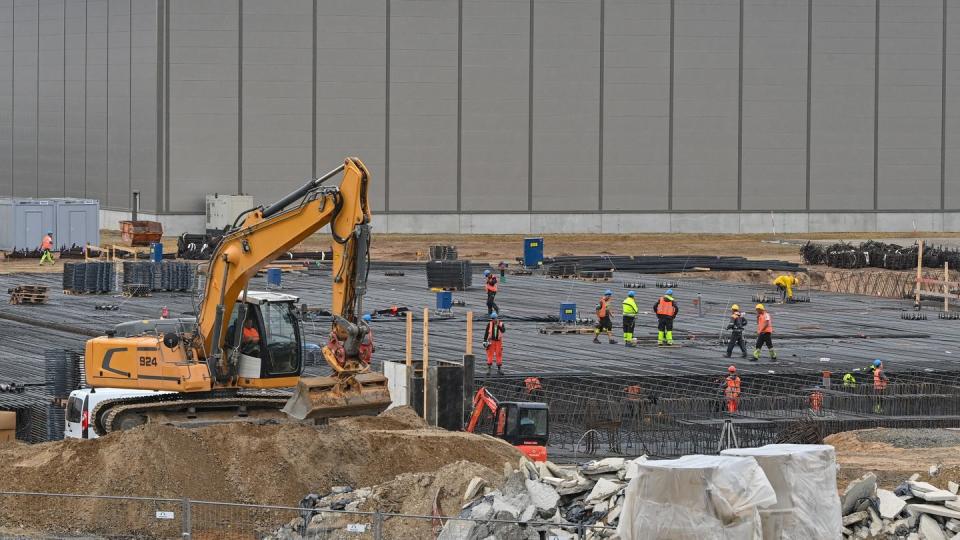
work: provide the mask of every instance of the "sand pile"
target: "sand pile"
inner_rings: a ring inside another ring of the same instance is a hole
[[[378,486],[406,473],[430,473],[462,460],[495,470],[501,470],[504,462],[516,463],[520,455],[511,445],[494,438],[429,428],[408,408],[397,408],[375,417],[341,419],[319,427],[297,424],[262,426],[234,424],[188,430],[164,426],[146,426],[91,441],[67,440],[36,445],[12,444],[0,446],[0,491],[29,491],[179,498],[295,506],[306,493],[324,493],[334,486]],[[63,528],[66,515],[53,498],[44,504],[19,498],[0,508],[2,526],[21,525],[34,529],[57,530]],[[72,526],[90,532],[114,530],[118,520],[108,512],[98,512],[95,503],[85,502],[68,513],[75,518]],[[393,499],[406,509],[406,495],[385,485],[384,499]],[[467,482],[475,473],[463,473]]]

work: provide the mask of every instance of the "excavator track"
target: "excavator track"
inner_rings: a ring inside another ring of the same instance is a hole
[[[158,423],[183,427],[200,427],[213,424],[233,422],[245,422],[258,423],[291,421],[280,411],[288,400],[289,395],[263,395],[227,394],[210,392],[195,394],[163,394],[156,396],[110,400],[102,402],[92,411],[93,426],[98,435],[102,436],[108,433],[125,429],[146,423]]]

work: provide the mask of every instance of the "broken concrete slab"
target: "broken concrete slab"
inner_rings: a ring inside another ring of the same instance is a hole
[[[550,517],[556,512],[560,497],[559,493],[550,485],[537,481],[528,479],[526,482],[526,488],[532,503],[542,517]]]
[[[920,517],[919,532],[921,540],[947,540],[939,524],[933,518],[928,515],[924,515]]]
[[[851,481],[841,496],[841,500],[842,514],[846,515],[853,512],[861,500],[873,498],[875,495],[877,480],[876,476],[872,473],[867,473],[858,479]]]
[[[463,497],[463,501],[469,501],[480,495],[482,492],[483,488],[487,486],[487,481],[480,477],[473,477],[469,483],[466,489]]]
[[[844,516],[842,522],[843,526],[847,527],[861,522],[869,516],[868,512],[862,511],[863,512],[858,512],[847,515]]]
[[[920,478],[920,474],[918,473],[914,473],[909,477],[908,481],[912,482],[916,481]]]
[[[880,517],[875,510],[871,506],[868,510],[870,516],[870,520],[869,527],[870,535],[875,537],[879,535],[883,528],[883,522]]]
[[[596,475],[608,473],[616,473],[625,467],[625,458],[614,458],[607,458],[597,461],[590,462],[580,468],[581,473],[587,475]]]
[[[588,502],[598,502],[609,498],[617,493],[623,486],[623,484],[603,478],[601,478],[593,488],[585,500]]]
[[[944,525],[946,529],[953,533],[960,532],[960,520],[954,519],[950,519]]]
[[[950,509],[943,506],[927,504],[910,504],[906,507],[924,514],[929,514],[951,518],[956,518],[960,519],[960,511]]]
[[[936,502],[955,501],[958,499],[958,495],[953,494],[946,490],[936,490],[934,491],[929,491],[913,492],[914,495],[929,502]]]
[[[960,484],[956,484],[958,483],[952,481],[948,481],[948,490],[952,493],[957,494],[960,489]]]
[[[891,519],[899,515],[902,510],[906,506],[906,502],[898,497],[891,491],[883,489],[877,489],[876,493],[879,500],[880,515],[882,518]]]
[[[960,501],[956,501],[952,500],[953,501],[944,501],[944,506],[952,510],[960,511]]]

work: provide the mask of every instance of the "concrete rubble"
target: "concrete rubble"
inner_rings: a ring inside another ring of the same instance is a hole
[[[844,511],[843,524],[843,538],[849,539],[934,540],[960,540],[960,499],[955,493],[958,484],[953,481],[946,481],[947,489],[942,489],[930,483],[919,481],[920,474],[913,475],[892,491],[877,487],[877,479],[871,472],[862,477],[852,481],[843,492],[842,503]]]
[[[637,474],[636,465],[647,460],[644,456],[636,459],[611,458],[595,461],[579,466],[560,466],[550,462],[533,463],[523,458],[517,469],[505,468],[506,481],[502,489],[498,490],[487,487],[467,491],[464,496],[465,503],[458,516],[464,520],[448,520],[438,538],[442,540],[525,539],[536,539],[544,537],[564,539],[577,537],[578,528],[582,527],[588,539],[614,538],[624,498],[624,491],[630,479]],[[494,520],[515,520],[529,524],[525,527],[512,523],[498,523]]]

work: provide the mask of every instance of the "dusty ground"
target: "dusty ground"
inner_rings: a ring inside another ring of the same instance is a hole
[[[341,419],[323,427],[294,424],[263,426],[236,424],[189,430],[157,425],[116,433],[93,441],[67,440],[36,445],[0,442],[0,491],[102,494],[238,502],[295,506],[306,493],[328,493],[332,486],[368,487],[390,482],[402,474],[418,475],[416,485],[392,484],[383,487],[385,508],[421,512],[427,509],[411,501],[429,493],[431,502],[436,490],[446,485],[450,492],[442,496],[452,513],[459,510],[450,497],[461,492],[473,474],[489,476],[502,469],[505,462],[517,463],[521,455],[508,443],[489,437],[427,428],[410,408],[397,408],[377,418]],[[44,531],[75,529],[91,532],[137,533],[116,530],[117,502],[79,500],[64,514],[61,500],[9,498],[0,506],[0,525],[9,528],[24,525]],[[467,462],[457,467],[470,475],[455,482],[448,465]]]
[[[851,480],[870,472],[875,472],[881,487],[893,489],[915,473],[920,473],[921,479],[942,488],[946,488],[947,480],[960,481],[960,429],[895,429],[879,428],[841,433],[827,437],[823,443],[835,446],[840,467],[838,475],[838,486],[842,491]],[[928,474],[931,465],[939,465],[941,471],[933,478]]]

